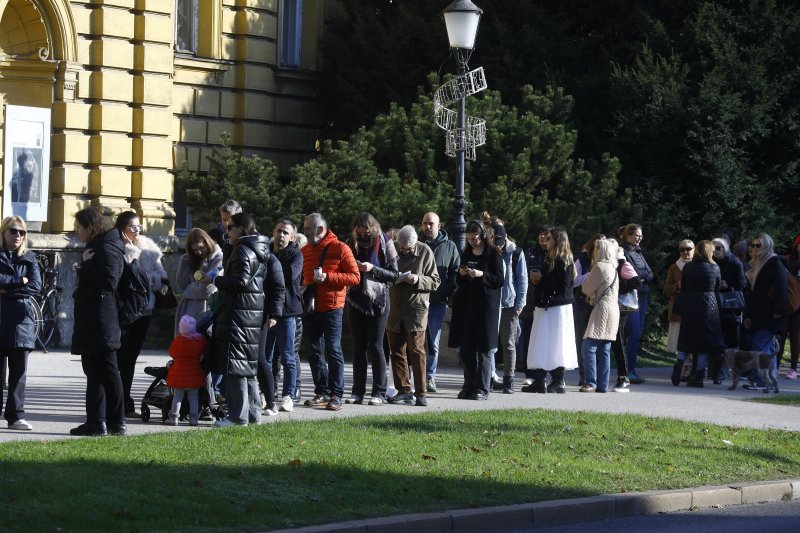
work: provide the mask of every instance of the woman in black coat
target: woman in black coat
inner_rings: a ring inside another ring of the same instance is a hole
[[[680,305],[681,325],[678,341],[679,357],[673,369],[673,384],[680,380],[680,370],[687,354],[694,354],[696,358],[696,371],[687,384],[691,387],[702,387],[708,360],[709,354],[716,356],[726,348],[722,333],[718,300],[718,295],[721,279],[720,269],[713,259],[714,248],[712,242],[704,239],[697,244],[693,260],[685,265],[681,274],[681,297]]]
[[[464,383],[458,395],[458,399],[484,400],[488,399],[492,369],[490,351],[497,348],[499,327],[498,319],[500,307],[501,291],[504,281],[502,259],[495,249],[487,245],[488,234],[485,227],[480,221],[474,220],[469,223],[466,229],[467,246],[461,256],[459,274],[456,280],[457,289],[454,300],[449,346],[455,348],[459,348],[459,355],[464,367]]]
[[[117,361],[117,351],[120,347],[120,331],[116,291],[124,269],[124,247],[118,230],[111,228],[97,209],[89,207],[75,214],[75,231],[79,239],[86,245],[77,274],[77,285],[74,295],[74,325],[71,352],[80,356],[84,372],[87,377],[86,406],[87,422],[69,431],[73,435],[104,435],[108,432],[119,435],[126,435],[127,429],[124,420],[123,388]]]
[[[2,252],[0,252],[0,368],[4,368],[7,361],[9,370],[8,389],[8,399],[4,414],[10,430],[33,430],[31,424],[26,421],[24,409],[27,363],[29,352],[35,348],[36,332],[33,307],[37,303],[31,298],[41,290],[41,278],[38,263],[35,256],[27,247],[27,228],[24,220],[17,216],[11,216],[4,219],[0,228],[2,235]],[[3,412],[2,395],[0,392],[0,412]]]
[[[224,303],[215,322],[213,345],[213,371],[225,375],[226,397],[228,404],[228,417],[216,422],[214,426],[246,425],[250,422],[261,423],[261,406],[256,378],[257,373],[259,341],[264,321],[264,281],[266,273],[265,262],[269,254],[269,239],[257,233],[253,219],[247,214],[239,213],[232,216],[227,223],[228,237],[234,247],[225,265],[224,275],[218,275],[213,282],[222,293]]]
[[[786,326],[786,310],[788,294],[788,271],[781,259],[774,252],[774,242],[768,234],[762,233],[750,241],[751,267],[745,274],[749,284],[749,289],[746,294],[746,305],[744,315],[745,341],[746,349],[776,354],[777,348],[776,335],[784,331]]]

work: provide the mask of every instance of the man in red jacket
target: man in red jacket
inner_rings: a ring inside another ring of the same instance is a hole
[[[360,274],[355,260],[349,247],[338,239],[330,229],[320,213],[312,213],[305,218],[303,228],[308,244],[302,248],[303,260],[302,284],[305,288],[303,327],[308,336],[311,349],[310,363],[315,389],[315,397],[305,402],[308,407],[324,407],[335,412],[341,409],[344,383],[344,360],[341,343],[343,309],[345,304],[347,287],[357,285],[360,281]]]

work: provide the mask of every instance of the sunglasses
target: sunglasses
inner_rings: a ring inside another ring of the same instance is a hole
[[[721,251],[723,248],[720,246],[716,246],[714,247],[715,251]]]
[[[750,243],[750,248],[760,248],[762,247],[762,243]]]
[[[682,253],[686,253],[690,252],[695,248],[688,247],[686,248],[680,248],[680,252]]]
[[[13,228],[9,228],[9,232],[14,236],[18,236],[25,237],[27,233],[27,231],[12,227]]]

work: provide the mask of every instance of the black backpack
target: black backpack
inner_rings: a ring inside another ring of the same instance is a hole
[[[152,288],[149,277],[146,272],[141,269],[139,265],[138,260],[134,259],[131,263],[124,262],[123,272],[117,288],[117,299],[119,318],[119,323],[125,325],[133,323],[143,315],[147,306]]]

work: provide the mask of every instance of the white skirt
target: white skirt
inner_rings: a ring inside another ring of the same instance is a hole
[[[670,353],[676,354],[678,351],[678,341],[681,322],[669,321],[668,332],[666,346],[666,351]]]
[[[535,307],[527,358],[528,369],[543,369],[549,371],[561,366],[567,369],[577,368],[578,364],[572,304],[551,307],[547,309]]]

